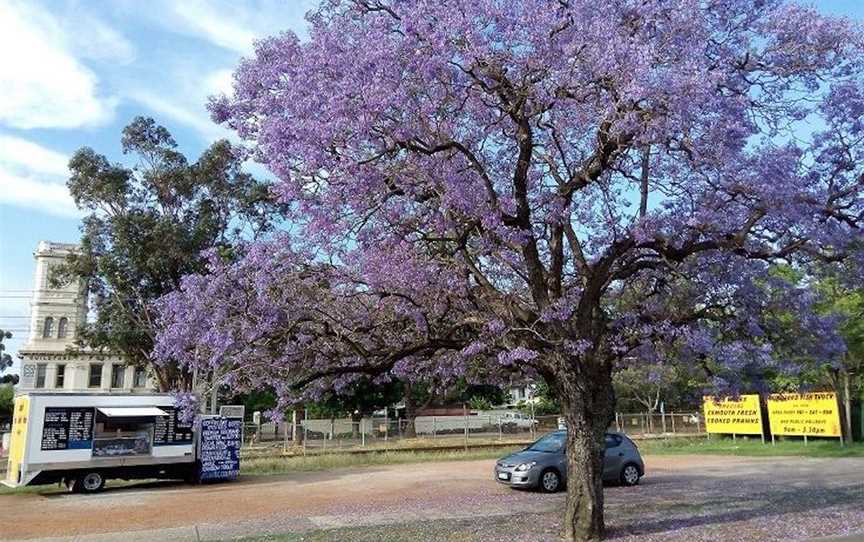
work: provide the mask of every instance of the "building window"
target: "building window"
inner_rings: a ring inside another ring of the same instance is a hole
[[[112,366],[111,387],[114,388],[123,388],[124,386],[125,366],[117,364]]]
[[[67,337],[68,329],[68,319],[65,317],[60,317],[58,324],[58,338],[62,339]]]
[[[54,326],[54,322],[53,317],[48,316],[44,321],[43,334],[43,338],[50,338],[53,334]]]
[[[103,364],[91,364],[89,368],[89,387],[94,388],[100,388],[102,383],[102,372]]]
[[[65,376],[66,364],[58,364],[56,368],[55,384],[55,388],[62,389],[64,388],[65,380]]]
[[[47,368],[47,364],[37,364],[36,369],[36,375],[35,388],[45,388],[46,380]]]
[[[133,386],[136,388],[143,388],[147,386],[147,370],[143,367],[135,367]]]

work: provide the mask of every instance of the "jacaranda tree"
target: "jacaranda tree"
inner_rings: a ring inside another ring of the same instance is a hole
[[[280,179],[275,191],[290,208],[291,232],[250,249],[245,260],[231,264],[213,259],[209,277],[193,276],[163,302],[159,356],[206,368],[215,366],[236,386],[270,382],[284,400],[350,387],[355,378],[441,380],[468,374],[488,381],[513,370],[545,379],[560,401],[568,427],[568,495],[563,534],[567,540],[598,540],[604,531],[601,473],[604,433],[614,415],[613,369],[629,363],[653,363],[672,350],[677,363],[704,365],[715,385],[734,389],[739,375],[751,377],[767,364],[782,365],[772,348],[764,312],[788,306],[823,340],[805,342],[813,357],[835,362],[845,348],[828,321],[815,313],[809,296],[769,276],[774,261],[801,268],[847,259],[861,240],[862,202],[862,35],[854,24],[779,0],[327,0],[310,15],[308,41],[287,32],[258,42],[255,55],[238,66],[232,95],[213,99],[213,118],[233,128]]]

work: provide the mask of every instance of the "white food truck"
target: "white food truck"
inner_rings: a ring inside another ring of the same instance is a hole
[[[196,456],[196,432],[193,424],[183,422],[179,410],[174,408],[174,398],[168,395],[58,393],[31,393],[15,397],[7,476],[3,483],[12,487],[63,482],[71,491],[92,492],[102,490],[107,479],[134,479],[155,478],[196,480],[200,475],[200,462]]]

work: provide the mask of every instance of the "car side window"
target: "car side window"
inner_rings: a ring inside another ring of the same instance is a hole
[[[614,448],[620,445],[622,441],[621,437],[614,435],[606,435],[605,440],[605,448],[607,449]]]

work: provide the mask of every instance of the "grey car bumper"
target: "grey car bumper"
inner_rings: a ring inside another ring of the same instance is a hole
[[[539,482],[539,474],[538,469],[532,468],[526,471],[517,471],[513,468],[496,466],[493,474],[496,482],[505,485],[513,487],[536,487]]]

